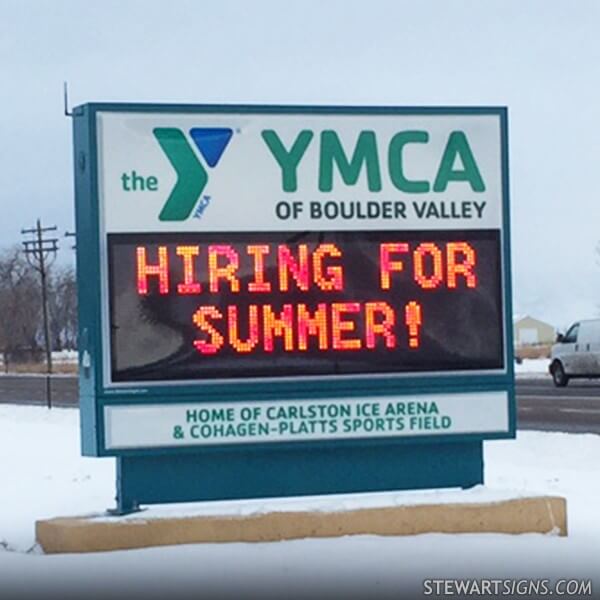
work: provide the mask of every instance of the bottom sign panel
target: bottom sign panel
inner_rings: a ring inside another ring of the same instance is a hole
[[[346,399],[266,401],[250,402],[159,404],[106,406],[104,410],[105,430],[105,446],[107,450],[275,442],[305,441],[482,433],[500,433],[509,431],[509,399],[507,391],[496,391],[390,397],[366,397]]]

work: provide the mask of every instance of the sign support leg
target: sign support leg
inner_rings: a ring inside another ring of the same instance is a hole
[[[122,516],[141,511],[138,501],[129,493],[131,491],[126,487],[127,480],[124,474],[124,461],[127,460],[123,457],[116,457],[116,507],[112,509],[108,509],[108,513],[115,516]]]

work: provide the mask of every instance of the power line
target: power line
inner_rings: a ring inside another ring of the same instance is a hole
[[[48,313],[47,288],[47,282],[48,270],[55,260],[58,249],[58,238],[47,238],[44,234],[57,230],[57,226],[43,227],[39,218],[34,228],[20,230],[22,235],[30,235],[32,239],[22,241],[27,262],[40,274],[42,297],[42,309],[43,315],[47,373],[46,378],[46,391],[48,408],[52,407],[50,379],[52,372],[52,354]]]

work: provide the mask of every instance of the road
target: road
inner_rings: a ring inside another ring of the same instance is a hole
[[[518,428],[551,431],[587,432],[600,434],[600,380],[591,380],[571,381],[566,388],[556,389],[549,378],[517,379]],[[3,375],[0,379],[0,403],[10,403],[46,405],[46,382],[44,376],[21,375],[17,376]],[[77,379],[69,376],[54,376],[51,382],[53,405],[63,407],[78,406]]]
[[[566,388],[555,388],[549,377],[541,379],[517,379],[518,428],[551,431],[587,432],[600,434],[600,380],[572,380]]]
[[[46,377],[42,375],[0,375],[0,403],[11,403],[37,405],[46,405]],[[50,386],[53,406],[68,407],[78,407],[78,389],[76,376],[52,376]]]

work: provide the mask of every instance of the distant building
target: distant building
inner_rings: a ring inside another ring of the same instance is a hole
[[[556,331],[554,327],[549,324],[529,316],[523,316],[515,317],[514,324],[514,342],[516,347],[553,344],[556,338]]]

